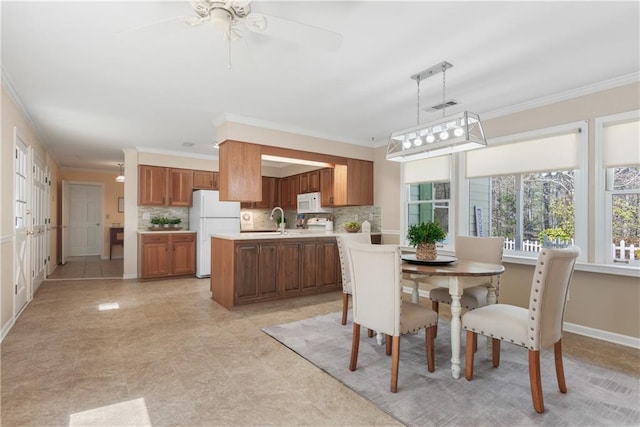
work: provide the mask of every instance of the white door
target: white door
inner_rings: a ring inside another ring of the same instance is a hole
[[[46,225],[49,201],[48,194],[48,184],[46,164],[39,156],[34,153],[32,160],[32,233],[32,253],[31,257],[32,275],[33,276],[32,283],[33,295],[35,293],[43,281],[46,274],[48,247],[46,229]]]
[[[102,229],[101,225],[102,211],[102,187],[99,185],[85,184],[69,184],[69,249],[68,256],[75,256],[101,255],[102,249]]]
[[[15,154],[14,191],[15,204],[14,209],[14,224],[15,228],[14,253],[14,316],[18,314],[25,306],[31,293],[31,275],[30,271],[31,245],[31,200],[30,193],[31,189],[29,172],[31,168],[29,152],[29,148],[14,127]]]

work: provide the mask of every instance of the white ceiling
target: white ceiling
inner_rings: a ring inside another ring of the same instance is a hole
[[[137,27],[177,16],[194,16],[189,2],[105,2],[1,1],[3,84],[17,97],[35,125],[39,137],[62,167],[117,171],[116,164],[124,159],[122,148],[137,147],[216,155],[210,145],[215,139],[215,122],[233,120],[369,146],[385,144],[390,132],[416,125],[416,82],[408,77],[445,60],[454,65],[446,74],[447,98],[462,102],[449,113],[467,109],[487,118],[557,97],[563,93],[582,93],[584,88],[637,80],[640,65],[640,2],[513,2],[285,1],[253,1],[252,12],[292,20],[342,34],[342,43],[338,50],[320,49],[303,40],[296,42],[244,31],[245,37],[231,44],[232,69],[227,68],[228,45],[210,24],[192,27],[176,19],[122,33]],[[442,75],[421,82],[421,106],[425,108],[442,102]],[[441,112],[423,111],[421,122],[438,117]],[[183,142],[194,142],[193,147],[183,147]]]

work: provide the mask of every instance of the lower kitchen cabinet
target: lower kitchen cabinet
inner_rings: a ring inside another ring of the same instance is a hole
[[[317,237],[313,238],[260,239],[252,240],[233,240],[212,238],[212,268],[211,283],[212,299],[229,309],[238,305],[341,289],[341,277],[339,269],[339,259],[335,237]]]
[[[155,232],[139,234],[138,239],[138,251],[139,257],[138,262],[139,278],[157,278],[174,276],[195,274],[195,233],[170,233]]]

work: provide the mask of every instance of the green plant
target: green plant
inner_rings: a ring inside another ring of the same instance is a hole
[[[173,225],[177,225],[181,223],[181,219],[179,218],[168,218],[167,221],[168,224]]]
[[[152,225],[162,225],[163,223],[163,218],[161,217],[152,217],[150,221]]]
[[[553,241],[557,240],[561,242],[567,242],[571,240],[571,236],[565,229],[559,227],[551,228],[542,230],[538,235],[539,242],[544,242],[544,236],[547,236],[548,241]]]
[[[426,243],[434,244],[445,239],[446,234],[440,225],[435,222],[429,222],[425,223],[423,222],[419,224],[411,225],[408,230],[407,238],[410,245],[415,247],[419,244]]]
[[[359,228],[360,226],[361,225],[357,222],[347,222],[346,224],[345,222],[345,227],[348,228]]]

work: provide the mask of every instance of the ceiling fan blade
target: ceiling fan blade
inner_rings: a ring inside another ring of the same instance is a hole
[[[247,17],[246,26],[251,31],[283,40],[290,41],[305,46],[310,46],[327,50],[336,50],[342,45],[342,35],[336,32],[329,30],[302,23],[268,15],[259,14],[251,12]],[[259,22],[261,18],[264,18],[266,25],[263,29],[250,24],[250,22]]]

